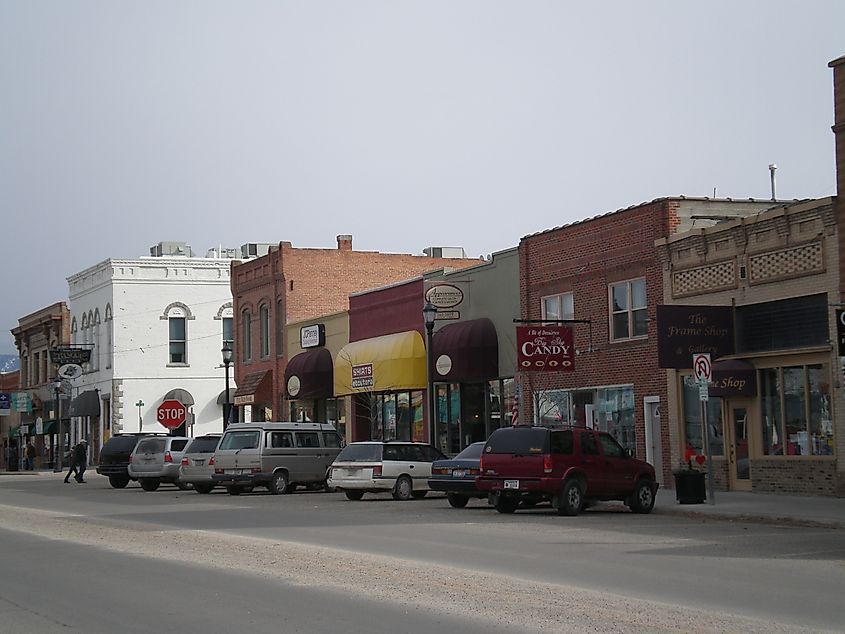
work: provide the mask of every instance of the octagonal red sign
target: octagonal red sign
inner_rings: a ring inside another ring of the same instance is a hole
[[[157,409],[157,418],[158,422],[169,429],[175,429],[185,422],[187,414],[187,410],[184,404],[174,399],[170,399],[162,402]]]

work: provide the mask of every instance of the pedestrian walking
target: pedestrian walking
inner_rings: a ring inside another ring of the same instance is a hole
[[[66,455],[69,465],[69,469],[64,479],[64,483],[69,483],[69,479],[73,474],[74,479],[78,479],[78,470],[76,464],[75,458],[76,452],[76,446],[74,446]]]
[[[36,450],[30,439],[27,443],[25,450],[25,470],[34,470],[34,462],[36,454]]]
[[[74,461],[77,471],[75,478],[78,483],[85,483],[84,477],[84,473],[87,467],[87,441],[83,438],[76,446],[74,449]]]

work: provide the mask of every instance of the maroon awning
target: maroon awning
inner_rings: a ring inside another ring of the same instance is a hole
[[[708,392],[710,396],[730,397],[751,396],[756,395],[756,369],[750,362],[738,359],[716,360],[712,366],[712,380],[709,386]]]
[[[324,398],[333,396],[334,380],[333,360],[330,352],[323,348],[303,352],[294,356],[288,361],[285,371],[285,391],[288,399],[301,399]]]
[[[247,374],[239,384],[234,396],[234,405],[238,406],[245,405],[260,405],[273,406],[272,370],[266,370],[253,373]]]
[[[443,327],[433,336],[433,349],[435,368],[434,381],[457,381],[466,382],[479,381],[497,378],[499,374],[498,363],[498,340],[495,327],[489,318],[482,318],[450,324]]]

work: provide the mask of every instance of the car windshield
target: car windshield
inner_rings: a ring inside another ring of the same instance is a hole
[[[382,445],[376,444],[350,444],[345,447],[338,455],[336,459],[337,462],[347,461],[352,462],[376,462],[381,461]]]
[[[479,459],[481,455],[485,443],[481,442],[472,444],[459,453],[454,459]]]
[[[213,453],[221,439],[218,437],[200,437],[195,439],[186,447],[186,453]]]
[[[547,429],[536,427],[514,427],[496,430],[488,440],[484,452],[488,454],[503,454],[534,455],[548,452],[547,446],[549,433]]]
[[[219,449],[224,450],[236,450],[257,448],[259,440],[260,432],[256,431],[247,431],[227,432],[220,442]]]

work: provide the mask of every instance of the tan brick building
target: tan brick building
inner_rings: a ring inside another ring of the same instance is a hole
[[[231,279],[235,324],[235,375],[238,386],[234,399],[240,416],[248,415],[258,420],[281,419],[285,414],[282,407],[284,396],[283,381],[287,359],[285,327],[287,323],[299,321],[348,309],[348,296],[352,293],[401,281],[438,269],[457,269],[478,264],[480,260],[463,257],[437,257],[357,251],[352,250],[352,235],[338,235],[336,249],[294,248],[289,241],[271,247],[268,254],[249,261],[232,263]]]

